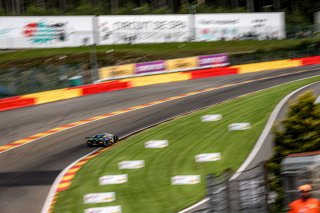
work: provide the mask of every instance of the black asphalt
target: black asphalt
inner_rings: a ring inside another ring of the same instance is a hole
[[[277,77],[225,88],[200,94],[142,109],[84,125],[56,134],[7,152],[0,155],[0,206],[3,213],[28,212],[33,213],[40,212],[43,203],[52,183],[59,172],[72,162],[93,150],[85,146],[83,137],[107,131],[123,136],[141,128],[172,117],[181,114],[204,107],[251,92],[287,82],[320,74],[318,67],[309,67],[300,69],[289,69],[280,71],[248,74],[173,83],[142,87],[90,96],[9,111],[0,113],[0,144],[4,144],[48,129],[75,121],[140,104],[188,92],[225,84],[244,81],[269,76],[273,76],[285,73],[292,73],[286,76]],[[296,73],[301,69],[308,70],[314,70],[300,73]]]

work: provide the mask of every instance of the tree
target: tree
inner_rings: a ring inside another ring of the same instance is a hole
[[[277,201],[279,207],[282,203],[283,195],[283,190],[281,186],[280,165],[282,159],[291,154],[296,153],[307,152],[312,151],[316,151],[320,150],[320,108],[319,104],[315,104],[316,97],[314,95],[312,91],[308,91],[299,97],[297,103],[291,105],[287,114],[287,118],[283,121],[282,121],[280,126],[276,126],[274,130],[275,137],[274,142],[274,149],[275,153],[272,159],[268,164],[269,169],[273,172],[274,177],[272,179],[270,183],[271,188],[279,194]]]
[[[114,12],[118,10],[119,8],[119,0],[112,0],[110,1],[110,5],[111,9],[110,7],[111,12]]]
[[[255,10],[254,0],[246,0],[247,10],[249,12],[254,12]]]
[[[320,110],[319,106],[314,103],[316,98],[311,90],[300,96],[297,103],[292,105],[288,113],[288,118],[281,123],[285,130],[278,130],[274,133],[276,134],[275,141],[275,146],[277,153],[278,157],[284,157],[291,153],[300,152],[305,152],[312,151],[320,149]]]

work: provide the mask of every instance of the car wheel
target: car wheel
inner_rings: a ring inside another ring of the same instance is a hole
[[[92,145],[88,143],[87,144],[88,147],[92,147]]]
[[[114,142],[116,143],[118,140],[118,136],[114,136]]]
[[[110,144],[106,141],[104,141],[103,145],[105,146],[103,147],[108,147],[109,145]]]

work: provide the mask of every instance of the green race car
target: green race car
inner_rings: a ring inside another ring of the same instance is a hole
[[[87,145],[90,147],[95,146],[102,146],[106,147],[110,146],[118,141],[118,136],[113,135],[113,134],[108,133],[104,133],[102,134],[98,134],[94,136],[88,137],[86,137],[87,141]]]

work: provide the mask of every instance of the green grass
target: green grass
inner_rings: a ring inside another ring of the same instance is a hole
[[[103,206],[121,205],[124,213],[148,212],[157,213],[176,212],[198,201],[206,196],[205,179],[206,175],[210,173],[220,174],[223,170],[230,168],[235,171],[247,157],[259,136],[272,110],[283,97],[292,91],[304,85],[320,80],[320,76],[311,79],[303,80],[287,84],[246,96],[184,116],[162,124],[128,138],[89,161],[78,173],[69,189],[60,193],[54,209],[55,213],[82,212],[87,208]],[[83,195],[88,193],[105,192],[112,192],[116,192],[116,200],[110,203],[94,204],[83,204]],[[177,175],[186,175],[189,174],[201,174],[201,184],[194,185],[174,186],[170,185],[170,177]],[[128,173],[129,181],[124,184],[116,185],[100,186],[98,180],[100,176],[112,174]],[[219,161],[206,163],[196,163],[193,158],[199,153],[221,152],[223,158]],[[145,160],[145,168],[134,170],[118,170],[117,166],[119,162],[125,160]],[[144,149],[144,143],[153,139],[169,139],[169,146],[162,149]],[[235,122],[251,122],[252,128],[248,130],[228,132],[227,125]],[[200,121],[200,117],[207,114],[222,114],[224,119],[214,122],[204,123]]]

